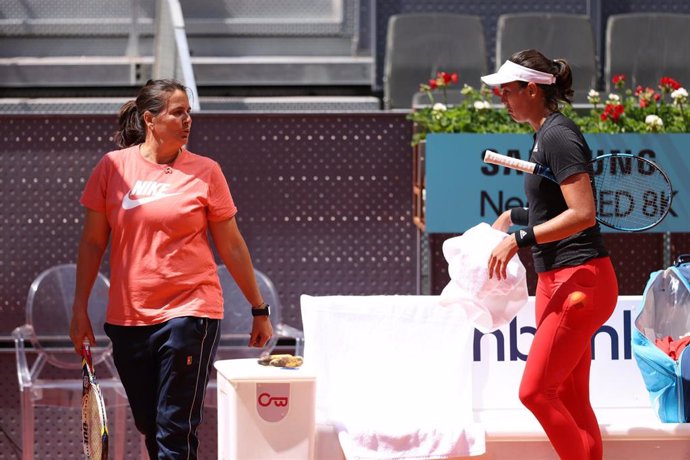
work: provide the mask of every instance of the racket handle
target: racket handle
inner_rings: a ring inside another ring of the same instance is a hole
[[[531,174],[542,174],[544,167],[535,163],[507,156],[487,149],[483,154],[483,161],[486,163],[494,164],[525,172]]]
[[[90,345],[90,341],[88,338],[84,338],[83,342],[82,343],[82,356],[86,359],[91,367],[92,357]]]

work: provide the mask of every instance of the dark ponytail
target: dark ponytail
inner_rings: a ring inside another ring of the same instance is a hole
[[[551,74],[556,76],[556,82],[550,85],[538,84],[543,91],[545,98],[545,105],[552,111],[558,110],[560,103],[572,104],[574,92],[572,89],[572,72],[570,67],[566,60],[562,59],[551,60],[547,58],[537,50],[531,49],[516,52],[509,59],[509,60],[524,67]]]
[[[115,143],[121,148],[125,148],[130,146],[139,144],[144,142],[146,134],[143,124],[143,119],[139,117],[135,100],[130,100],[121,107],[119,113],[119,128],[115,135]]]
[[[131,100],[122,105],[119,112],[118,129],[114,136],[116,144],[121,148],[125,148],[145,142],[146,137],[146,129],[143,116],[146,111],[151,112],[154,116],[162,112],[165,107],[170,96],[177,90],[187,92],[187,88],[178,81],[170,79],[164,79],[160,80],[149,80],[139,91],[136,100]]]

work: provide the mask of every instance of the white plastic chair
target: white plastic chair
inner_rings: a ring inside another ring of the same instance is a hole
[[[270,317],[274,332],[273,336],[263,349],[247,348],[253,319],[250,313],[251,306],[247,301],[231,275],[225,266],[221,265],[217,268],[223,294],[225,311],[224,318],[221,323],[221,336],[219,348],[223,353],[232,352],[242,356],[233,357],[251,357],[272,352],[280,338],[291,338],[295,340],[295,355],[303,355],[304,337],[301,331],[282,322],[282,306],[276,289],[272,281],[263,273],[255,268],[255,276],[264,301],[270,305]]]
[[[295,355],[303,355],[304,345],[304,336],[302,331],[292,326],[282,323],[282,306],[276,289],[273,283],[264,273],[255,269],[255,276],[264,301],[270,305],[270,317],[274,332],[273,336],[263,348],[251,348],[247,346],[249,340],[253,320],[250,311],[251,306],[245,298],[232,276],[224,265],[219,265],[218,273],[224,300],[224,318],[220,324],[221,336],[215,360],[226,359],[257,358],[264,354],[269,353],[275,348],[280,338],[290,338],[295,340]],[[215,407],[217,382],[213,377],[209,382],[205,405],[211,407]]]
[[[69,337],[69,331],[76,278],[76,264],[65,264],[52,267],[39,274],[30,286],[26,306],[26,323],[16,328],[13,332],[15,347],[18,379],[21,397],[22,440],[23,460],[34,459],[35,425],[35,408],[42,406],[80,407],[82,390],[81,357],[75,353]],[[124,458],[125,409],[127,401],[111,356],[112,346],[103,329],[108,298],[109,280],[99,272],[90,296],[88,310],[97,342],[92,348],[94,366],[104,365],[108,372],[104,373],[97,368],[97,376],[108,408],[114,407],[116,415],[110,427],[111,442],[114,446],[114,458]],[[37,357],[30,366],[28,355],[34,353]],[[55,369],[69,370],[61,373]],[[115,437],[119,442],[112,442]]]

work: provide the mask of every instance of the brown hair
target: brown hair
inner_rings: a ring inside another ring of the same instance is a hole
[[[558,59],[552,60],[547,58],[537,50],[531,49],[515,52],[509,59],[509,60],[524,67],[551,74],[556,76],[556,81],[553,85],[537,84],[543,91],[545,98],[545,103],[546,107],[553,111],[558,110],[559,103],[564,103],[571,104],[574,93],[572,89],[572,75],[571,68],[565,59]]]
[[[176,80],[170,79],[160,79],[158,80],[149,80],[139,91],[135,100],[131,100],[122,105],[119,112],[119,128],[115,134],[115,142],[119,147],[124,148],[144,142],[146,137],[146,130],[144,125],[143,116],[146,111],[148,111],[155,115],[159,114],[165,107],[171,95],[178,90],[187,92],[187,88],[183,84]]]

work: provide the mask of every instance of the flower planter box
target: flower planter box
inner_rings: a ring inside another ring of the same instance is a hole
[[[482,152],[487,148],[522,159],[528,159],[533,140],[532,134],[430,134],[425,142],[413,148],[413,214],[415,222],[422,231],[429,233],[461,233],[481,222],[492,223],[499,213],[509,208],[526,205],[523,187],[523,173],[514,170],[487,164],[482,161]],[[657,163],[669,176],[674,188],[672,210],[662,223],[647,232],[690,232],[690,134],[586,134],[587,142],[595,155],[618,152],[624,152],[643,156]],[[602,226],[603,231],[610,232],[614,230]]]

